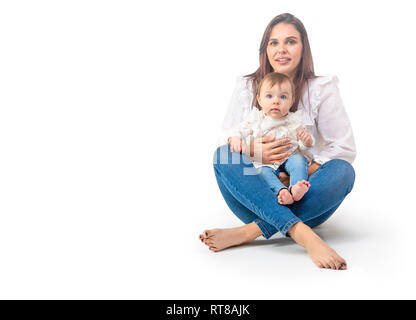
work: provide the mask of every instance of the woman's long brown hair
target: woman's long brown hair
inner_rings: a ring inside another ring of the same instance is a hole
[[[260,66],[254,73],[244,76],[252,81],[253,93],[253,99],[252,106],[261,109],[256,98],[257,89],[260,82],[265,75],[273,71],[267,55],[267,47],[273,27],[279,23],[292,24],[300,34],[303,48],[302,55],[297,71],[293,80],[295,87],[295,101],[290,110],[292,112],[296,111],[305,85],[306,85],[307,80],[315,77],[312,56],[308,38],[306,30],[301,21],[290,13],[284,13],[273,18],[266,28],[260,45],[259,54]]]

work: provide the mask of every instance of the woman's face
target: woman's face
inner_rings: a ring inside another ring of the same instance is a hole
[[[302,57],[302,43],[300,34],[292,24],[280,23],[273,27],[267,47],[267,54],[269,62],[275,72],[283,73],[288,76],[293,80],[298,66]]]

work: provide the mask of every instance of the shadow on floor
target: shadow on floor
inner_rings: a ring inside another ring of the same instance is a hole
[[[324,224],[317,227],[313,228],[313,231],[321,237],[325,242],[329,242],[335,244],[346,242],[356,242],[361,241],[371,236],[370,234],[362,232],[359,228],[352,228],[353,225],[349,223],[346,225],[339,222],[328,222]],[[293,245],[296,243],[290,238],[279,234],[274,236],[270,239],[258,239],[248,244],[246,244],[240,247],[248,247],[269,245],[280,246],[278,247]]]

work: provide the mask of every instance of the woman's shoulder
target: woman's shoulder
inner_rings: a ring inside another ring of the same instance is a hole
[[[237,101],[240,106],[240,108],[243,107],[247,109],[246,111],[252,108],[251,107],[251,106],[253,98],[252,81],[248,78],[244,76],[240,76],[236,77],[236,82],[233,95],[232,101]]]
[[[339,81],[337,76],[335,75],[327,75],[325,76],[317,76],[308,80],[309,84],[309,90],[310,90],[315,93],[318,92],[318,93],[322,91],[322,90],[334,88],[332,87],[337,86]]]
[[[308,80],[307,90],[306,90],[303,98],[308,100],[311,99],[310,103],[313,108],[318,106],[321,102],[333,94],[338,92],[338,83],[339,81],[337,75],[328,75],[324,76],[317,76],[313,78]]]
[[[329,97],[338,92],[338,77],[335,75],[327,75],[323,76],[317,76],[313,78],[309,79],[307,85],[301,100],[301,109],[305,109],[305,118],[308,118],[310,123],[317,117],[319,108],[322,103]]]
[[[251,91],[253,87],[253,81],[249,77],[242,75],[236,77],[236,87],[241,88],[239,89],[244,90]]]

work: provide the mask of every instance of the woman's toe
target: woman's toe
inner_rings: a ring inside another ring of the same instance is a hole
[[[336,265],[334,260],[333,259],[329,259],[328,263],[329,267],[329,268],[334,270],[336,269]]]
[[[340,270],[341,266],[341,263],[339,261],[335,261],[335,266],[336,270]]]

